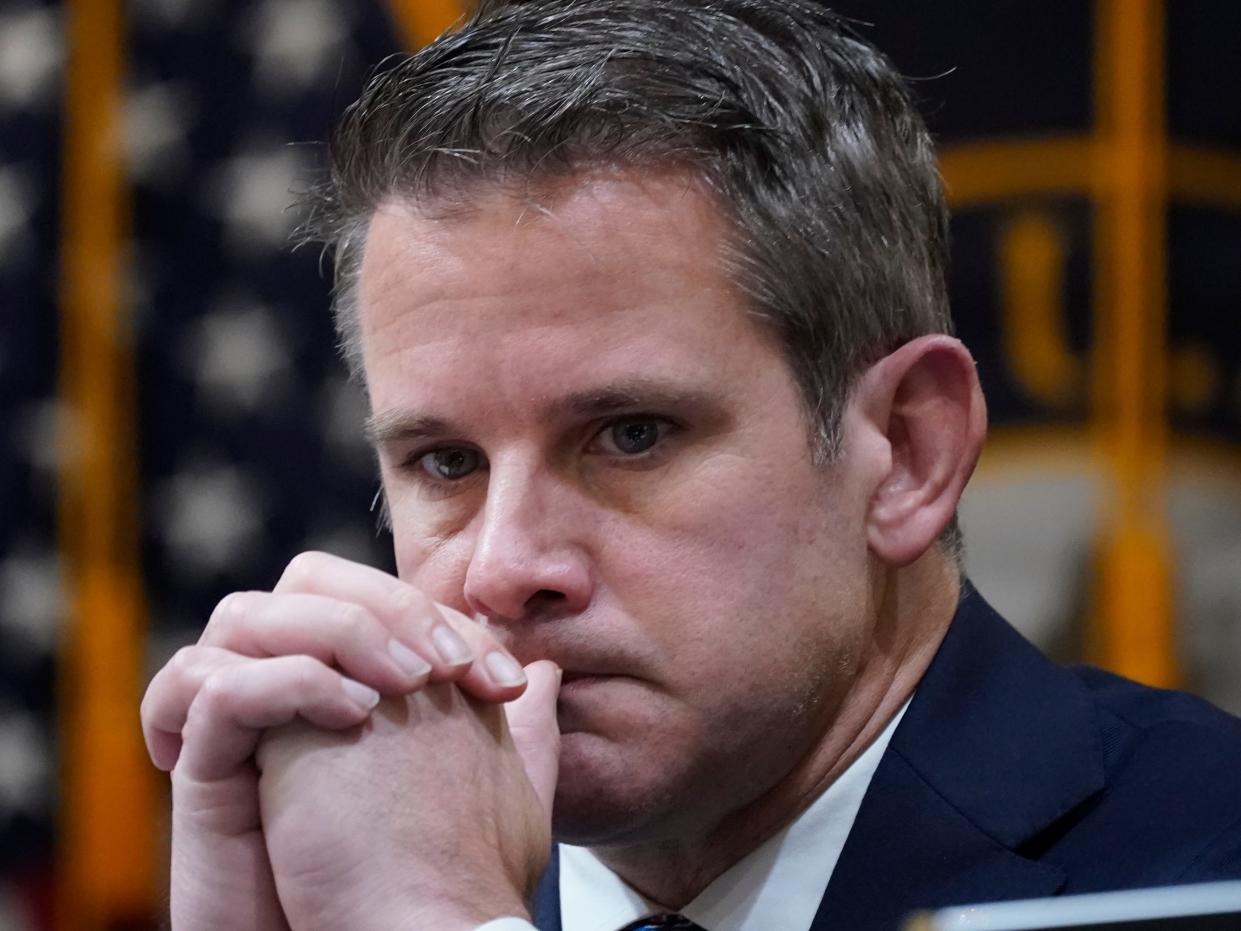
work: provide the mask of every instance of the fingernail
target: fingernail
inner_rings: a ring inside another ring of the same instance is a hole
[[[431,665],[417,653],[402,643],[394,639],[389,639],[387,647],[388,651],[392,658],[405,674],[411,677],[420,677],[431,672]]]
[[[512,687],[526,683],[526,676],[523,669],[509,655],[499,652],[492,652],[487,655],[484,662],[490,676],[495,684],[502,687]]]
[[[369,711],[375,708],[379,702],[380,696],[377,691],[361,683],[346,677],[342,677],[343,689],[350,700],[364,710]]]
[[[466,663],[473,659],[473,655],[466,643],[458,634],[449,627],[441,625],[436,627],[431,634],[432,643],[443,661],[448,665],[454,666]]]

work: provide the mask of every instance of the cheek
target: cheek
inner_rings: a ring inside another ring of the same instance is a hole
[[[440,541],[460,533],[473,518],[486,494],[486,485],[483,477],[469,476],[453,486],[450,492],[439,491],[419,484],[418,480],[386,469],[383,478],[384,493],[396,544],[411,548],[415,546],[433,547]]]
[[[643,629],[641,634],[658,645],[661,684],[686,709],[701,717],[700,726],[712,730],[712,721],[739,721],[750,715],[778,728],[780,716],[831,704],[856,671],[865,638],[867,555],[861,508],[842,490],[826,487],[821,473],[805,470],[780,482],[756,478],[743,484],[714,482],[665,512],[659,524],[634,531],[624,553],[612,553],[612,592],[622,613]]]
[[[393,528],[394,551],[398,576],[437,601],[460,609],[471,549],[466,539],[459,535],[434,535],[426,533],[422,525],[397,520],[394,515]]]
[[[729,461],[719,456],[678,488],[676,495],[660,496],[658,504],[627,522],[623,533],[612,533],[612,540],[628,542],[619,558],[636,558],[662,567],[660,573],[675,583],[680,572],[692,576],[685,581],[708,582],[712,588],[739,588],[741,579],[751,588],[757,579],[761,590],[784,587],[791,581],[824,580],[851,563],[863,564],[866,545],[861,508],[847,493],[831,489],[822,474],[810,466],[780,471],[770,463]]]
[[[763,636],[794,637],[807,623],[807,614],[830,613],[837,604],[847,600],[865,562],[859,528],[813,499],[808,490],[755,482],[742,491],[723,485],[707,486],[711,492],[688,496],[661,512],[658,522],[631,522],[610,534],[610,543],[599,555],[604,574],[624,613],[643,622],[648,634],[676,651],[733,652],[733,647],[755,647]]]

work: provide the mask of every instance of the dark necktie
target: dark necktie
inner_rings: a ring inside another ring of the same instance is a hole
[[[621,931],[705,931],[701,927],[683,916],[676,914],[664,914],[645,918],[624,927]]]

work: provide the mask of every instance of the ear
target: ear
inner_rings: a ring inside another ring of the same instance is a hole
[[[886,564],[897,568],[912,563],[934,543],[951,519],[978,458],[986,430],[986,410],[973,359],[961,342],[944,334],[916,338],[873,365],[859,380],[851,402],[857,404],[868,429],[887,442],[886,472],[878,476],[867,510],[867,538],[870,549]]]

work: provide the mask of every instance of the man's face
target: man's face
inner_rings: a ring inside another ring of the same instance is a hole
[[[775,786],[821,739],[865,655],[871,635],[864,519],[871,486],[848,456],[828,467],[813,464],[799,392],[775,343],[743,310],[743,299],[719,266],[723,224],[709,199],[680,173],[590,176],[568,180],[535,201],[483,192],[468,211],[437,217],[393,201],[375,214],[359,286],[363,355],[401,576],[437,600],[485,618],[521,662],[550,657],[566,671],[558,709],[563,751],[554,820],[561,839],[597,843],[673,837],[739,810]]]

